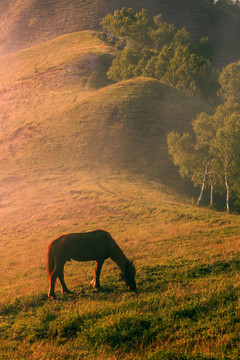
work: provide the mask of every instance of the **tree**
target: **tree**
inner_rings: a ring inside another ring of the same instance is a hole
[[[154,51],[150,49],[145,48],[141,51],[140,58],[140,59],[137,66],[135,70],[135,76],[146,76],[155,77],[151,75],[144,75],[145,71],[145,69],[150,60],[155,56],[155,52]]]
[[[152,41],[154,50],[157,51],[161,51],[162,49],[165,45],[169,45],[173,40],[177,30],[175,29],[174,25],[166,23],[167,22],[162,22],[162,18],[161,14],[158,15],[154,17],[154,22],[153,27],[149,30],[149,35]]]
[[[138,53],[134,50],[126,47],[122,52],[119,52],[118,56],[114,59],[110,68],[108,72],[107,73],[108,78],[112,80],[118,82],[116,81],[126,80],[135,76],[136,76],[136,70],[140,58]]]
[[[219,182],[225,185],[226,193],[226,207],[228,212],[230,212],[230,205],[229,201],[231,192],[239,193],[240,162],[240,106],[235,103],[226,103],[225,105],[219,106],[214,116],[215,121],[217,125],[216,134],[212,141],[211,151],[215,160],[215,165],[221,172],[219,178]]]
[[[211,141],[215,134],[215,124],[213,120],[213,117],[205,113],[200,113],[197,117],[192,123],[192,124],[196,139],[196,150],[201,154],[202,166],[201,164],[202,174],[202,183],[201,192],[197,204],[198,206],[202,198],[206,183],[210,186],[210,206],[213,207],[213,191],[216,181],[216,173],[213,166],[213,158],[211,150]],[[201,180],[199,178],[199,183]]]
[[[164,45],[160,53],[156,54],[150,58],[150,59],[146,65],[142,72],[142,75],[145,76],[156,78],[164,81],[163,77],[168,70],[169,66],[169,64],[173,56],[174,52],[174,50],[172,46]]]
[[[198,87],[198,78],[204,70],[201,67],[200,60],[197,56],[189,51],[189,47],[180,45],[175,48],[174,55],[170,61],[169,66],[167,70],[163,76],[163,81],[183,90],[184,90],[192,95],[199,95],[200,91]]]
[[[198,56],[203,56],[203,57],[212,61],[213,50],[211,41],[210,41],[208,37],[202,37],[199,42],[195,48],[194,50],[195,52]]]
[[[231,101],[240,102],[240,60],[236,62],[228,65],[223,69],[219,77],[219,82],[221,86],[221,89],[219,90],[219,94],[223,99],[227,101]]]
[[[179,46],[190,48],[190,47],[192,43],[189,34],[186,30],[187,29],[183,28],[177,31],[176,32],[174,36],[173,42],[176,47],[180,47]]]
[[[180,175],[184,178],[184,177],[191,178],[194,171],[195,159],[196,158],[195,154],[195,150],[192,137],[189,133],[185,133],[181,137],[180,134],[174,131],[170,131],[168,135],[167,140],[169,153],[172,157],[174,165],[178,166]]]
[[[135,76],[149,76],[155,78],[179,88],[192,95],[205,97],[216,93],[216,75],[209,59],[210,57],[209,52],[210,44],[207,38],[201,39],[199,45],[194,46],[186,29],[176,29],[173,25],[163,22],[160,14],[154,17],[153,21],[148,18],[146,10],[142,9],[140,12],[136,13],[131,9],[122,8],[121,10],[116,10],[113,15],[109,14],[102,20],[101,24],[103,29],[111,39],[115,39],[117,43],[121,42],[123,49],[117,56],[109,70],[108,77],[114,81],[125,80]]]
[[[205,88],[206,84],[210,85],[210,81],[214,78],[213,72],[214,72],[213,68],[208,60],[202,56],[200,57],[191,52],[191,47],[187,45],[182,45],[178,44],[178,45],[165,46],[157,57],[155,64],[155,77],[164,82],[181,89],[193,96],[200,96],[209,92]]]
[[[144,46],[149,40],[148,33],[148,29],[150,25],[150,20],[148,19],[147,10],[143,9],[140,12],[136,13],[131,8],[127,9],[124,7],[120,10],[115,10],[114,14],[109,14],[102,20],[101,24],[102,28],[108,35],[112,39],[115,37],[118,41],[122,42],[129,46],[131,45],[138,46]]]
[[[230,195],[233,193],[240,197],[240,103],[228,103],[219,106],[213,116],[202,113],[192,122],[195,138],[187,133],[180,136],[178,133],[170,132],[168,136],[168,144],[169,152],[173,159],[174,164],[178,166],[181,176],[190,178],[195,186],[201,186],[201,191],[198,200],[197,205],[199,205],[206,186],[210,186],[210,204],[212,205],[213,188],[215,185],[218,192],[222,193],[225,188],[226,194],[226,207],[228,212],[230,212]]]
[[[178,133],[170,132],[167,139],[169,152],[173,159],[174,164],[179,167],[179,172],[182,177],[186,177],[190,179],[196,187],[200,186],[201,190],[197,202],[197,207],[202,200],[204,191],[207,185],[211,187],[210,204],[212,207],[213,197],[214,174],[211,170],[212,164],[212,156],[210,150],[210,145],[212,137],[215,131],[213,124],[212,117],[205,113],[201,113],[193,122],[193,129],[195,134],[195,138],[188,133],[184,133],[181,137]]]

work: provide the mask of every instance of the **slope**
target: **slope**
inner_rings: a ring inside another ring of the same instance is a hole
[[[190,200],[178,195],[168,186],[149,180],[150,175],[179,187],[179,181],[168,172],[169,160],[166,156],[166,132],[172,128],[185,130],[195,115],[201,111],[212,111],[203,103],[155,80],[139,78],[117,84],[109,84],[105,76],[107,64],[112,59],[113,49],[103,47],[92,31],[68,35],[20,52],[0,58],[2,82],[1,103],[5,108],[1,129],[0,156],[0,279],[0,357],[10,359],[138,359],[165,359],[186,360],[225,359],[238,360],[239,353],[239,217],[192,206]],[[106,261],[101,278],[102,292],[94,292],[88,287],[94,268],[93,263],[67,263],[65,269],[67,285],[75,292],[70,296],[61,295],[57,287],[58,301],[51,302],[47,300],[46,248],[50,241],[63,233],[88,231],[100,227],[110,231],[124,252],[136,265],[138,290],[134,294],[127,292],[123,283],[118,282],[118,270],[113,262]]]
[[[3,226],[2,231],[6,237],[13,234],[20,229],[24,232],[33,231],[31,221],[36,224],[44,216],[47,226],[59,228],[58,214],[63,220],[68,207],[78,207],[78,195],[82,193],[81,187],[87,187],[76,182],[79,177],[89,179],[97,184],[93,186],[99,188],[109,174],[121,174],[128,179],[137,173],[151,179],[155,179],[179,189],[180,183],[167,153],[166,138],[167,132],[174,128],[182,131],[188,128],[193,118],[201,111],[212,111],[206,104],[156,80],[145,78],[137,78],[117,84],[110,84],[106,78],[106,71],[114,52],[110,47],[102,47],[101,42],[94,32],[82,32],[66,35],[31,48],[0,57],[0,65],[2,81],[1,86],[0,191],[0,215]],[[85,199],[83,190],[83,209],[91,208],[92,200]],[[59,204],[63,205],[60,216]],[[89,196],[95,198],[93,190]],[[42,214],[46,211],[47,218]],[[55,220],[48,221],[48,217]],[[57,215],[53,212],[58,209]]]
[[[30,0],[1,0],[0,10],[0,53],[12,52],[22,48],[28,47],[33,44],[47,40],[63,34],[81,30],[99,29],[100,20],[108,13],[113,11],[118,8],[127,7],[131,7],[136,10],[143,8],[147,8],[152,16],[161,13],[165,21],[175,24],[178,27],[186,27],[193,39],[198,40],[204,36],[209,36],[213,44],[214,52],[214,62],[217,67],[221,68],[229,63],[237,60],[240,56],[239,36],[240,28],[239,12],[233,12],[229,9],[214,5],[212,1],[204,0],[200,1],[196,0],[163,0],[139,1],[133,0],[123,1],[115,0],[110,2],[103,0]]]
[[[48,143],[48,161],[52,158],[55,164],[59,160],[60,167],[66,164],[74,168],[94,168],[98,170],[104,166],[117,169],[127,169],[166,181],[171,179],[172,169],[171,161],[167,153],[166,136],[171,129],[177,129],[181,131],[188,129],[192,119],[203,110],[210,112],[212,110],[202,102],[183,93],[156,80],[145,78],[137,78],[106,87],[95,92],[86,98],[55,114],[47,122],[48,134],[54,133],[55,124],[58,124],[58,139],[52,135],[55,140]],[[58,152],[54,151],[56,145]],[[50,143],[54,145],[52,149]],[[45,152],[45,148],[40,148]],[[39,158],[43,157],[40,153]],[[50,153],[54,154],[53,158]]]
[[[11,153],[14,159],[17,149],[23,149],[26,143],[28,143],[37,132],[37,128],[44,118],[50,117],[53,112],[75,102],[77,98],[85,97],[91,91],[107,84],[106,71],[112,59],[112,49],[102,49],[101,42],[94,32],[82,32],[82,33],[67,35],[55,40],[50,41],[42,45],[38,45],[28,50],[24,50],[8,56],[4,56],[0,58],[1,88],[0,92],[1,106],[0,114],[1,124],[0,131],[1,137],[2,157],[6,149]],[[10,159],[6,157],[6,163]]]
[[[239,217],[209,210],[196,208],[161,185],[125,174],[110,173],[100,182],[96,176],[77,171],[74,173],[31,178],[27,187],[18,187],[18,194],[6,196],[1,205],[0,275],[1,279],[0,296],[0,357],[10,359],[93,359],[136,359],[213,360],[224,359],[239,360],[239,244]],[[70,295],[60,294],[58,283],[56,288],[57,300],[53,301],[47,299],[48,285],[46,273],[46,249],[51,240],[64,233],[89,231],[100,227],[110,231],[128,258],[134,261],[137,271],[137,292],[130,293],[123,282],[118,281],[119,271],[116,265],[108,259],[104,264],[101,276],[101,291],[93,291],[89,285],[95,268],[93,262],[68,262],[65,266],[65,279],[69,288],[74,292]]]
[[[8,56],[4,56],[0,59],[2,80],[1,99],[1,175],[12,173],[40,173],[48,169],[62,169],[69,170],[83,168],[100,168],[104,164],[109,167],[122,168],[130,168],[135,171],[168,180],[171,163],[167,154],[166,141],[166,133],[173,128],[183,131],[188,128],[192,120],[201,111],[212,111],[206,104],[156,80],[141,78],[107,86],[106,69],[112,58],[113,49],[107,47],[103,48],[101,42],[93,32],[82,32],[64,36]]]

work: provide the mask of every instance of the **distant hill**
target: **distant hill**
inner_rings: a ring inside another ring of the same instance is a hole
[[[239,12],[234,13],[230,10],[214,5],[212,1],[206,0],[151,0],[147,1],[125,0],[116,0],[110,1],[97,0],[1,0],[0,7],[0,54],[9,53],[58,36],[64,34],[82,30],[98,30],[100,26],[99,22],[106,14],[124,6],[136,9],[147,8],[152,16],[161,13],[165,21],[175,24],[178,27],[185,27],[190,33],[193,39],[198,40],[202,37],[207,35],[211,39],[214,49],[214,62],[216,66],[220,68],[240,58],[240,16]]]
[[[0,74],[2,81],[0,85],[0,99],[2,105],[0,111],[0,170],[2,176],[12,173],[40,173],[51,170],[72,171],[78,169],[101,169],[105,167],[120,169],[127,169],[169,182],[176,173],[167,152],[166,135],[169,130],[174,129],[181,131],[188,129],[193,118],[202,111],[211,112],[211,108],[203,102],[157,80],[146,78],[138,78],[112,85],[106,78],[106,64],[112,60],[113,49],[107,46],[103,48],[100,40],[94,32],[87,31],[63,36],[21,51],[0,57]]]

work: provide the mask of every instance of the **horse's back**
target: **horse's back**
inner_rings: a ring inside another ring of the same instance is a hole
[[[106,259],[110,256],[108,242],[108,233],[103,230],[96,230],[91,232],[81,233],[72,233],[61,236],[55,240],[50,244],[54,249],[58,257],[64,256],[66,262],[71,259],[79,261],[86,261],[102,259]]]

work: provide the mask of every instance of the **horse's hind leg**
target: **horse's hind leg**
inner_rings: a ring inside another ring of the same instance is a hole
[[[65,292],[70,293],[70,292],[67,287],[64,280],[63,270],[63,266],[58,266],[60,265],[56,266],[54,270],[51,275],[50,280],[50,286],[48,296],[51,298],[55,299],[55,288],[56,280],[58,277],[62,288],[62,292]]]
[[[62,289],[61,290],[62,293],[71,293],[71,292],[67,287],[64,280],[64,266],[61,266],[58,270],[58,276],[61,286]]]
[[[100,284],[99,280],[102,267],[102,266],[104,262],[104,260],[97,260],[95,266],[94,274],[93,279],[91,283],[92,287],[96,289],[100,289]]]

